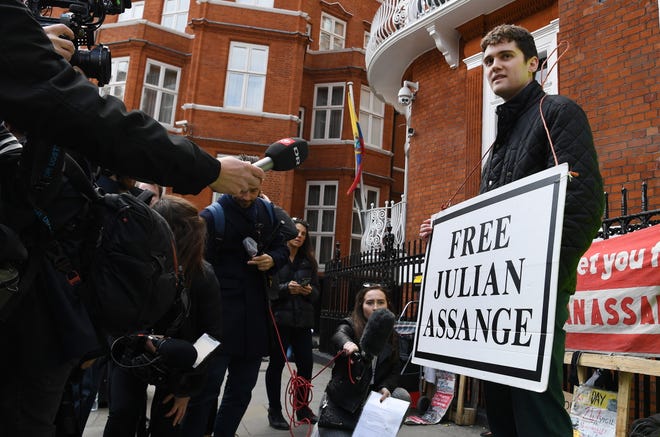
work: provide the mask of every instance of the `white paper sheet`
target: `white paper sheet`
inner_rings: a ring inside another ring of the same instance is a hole
[[[409,402],[391,397],[389,397],[380,403],[381,394],[376,392],[371,392],[369,397],[363,408],[360,418],[352,436],[355,437],[371,437],[375,436],[384,437],[395,437],[402,423],[403,418],[409,406]]]
[[[197,353],[197,357],[195,362],[192,367],[195,368],[204,361],[207,356],[220,345],[220,342],[212,337],[205,332],[194,344],[194,348],[196,349]]]

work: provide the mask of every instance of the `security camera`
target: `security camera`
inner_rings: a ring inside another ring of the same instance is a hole
[[[413,101],[415,97],[415,94],[418,90],[418,82],[404,81],[403,84],[398,93],[398,99],[399,103],[405,106],[409,106]]]
[[[186,120],[181,120],[179,121],[175,121],[175,126],[180,127],[187,127],[188,125],[188,121]]]
[[[404,86],[399,90],[398,95],[398,101],[403,105],[407,106],[411,104],[414,98],[414,96],[412,92],[408,87]]]

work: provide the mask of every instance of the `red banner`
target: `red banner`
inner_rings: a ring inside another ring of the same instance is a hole
[[[578,268],[577,290],[569,303],[569,318],[566,324],[566,348],[575,350],[650,355],[660,355],[660,337],[656,337],[660,332],[660,224],[646,229],[594,243],[581,259]]]

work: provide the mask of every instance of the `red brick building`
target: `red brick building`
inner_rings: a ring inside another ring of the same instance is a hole
[[[411,107],[409,126],[415,130],[410,145],[408,195],[407,236],[414,237],[421,221],[435,212],[456,193],[453,204],[478,194],[480,159],[495,137],[494,107],[502,101],[493,95],[484,79],[481,65],[480,40],[493,26],[504,23],[520,24],[534,33],[541,59],[549,56],[549,67],[557,62],[556,46],[560,54],[567,48],[545,84],[546,92],[565,95],[578,102],[585,110],[590,121],[606,190],[610,195],[610,216],[618,216],[622,187],[627,188],[629,213],[640,212],[642,183],[646,182],[650,201],[647,209],[658,209],[660,201],[660,104],[659,65],[660,31],[657,0],[608,1],[604,0],[493,0],[489,1],[431,0],[385,0],[372,24],[372,36],[366,57],[369,82],[375,93],[404,113],[407,109],[397,101],[397,93],[404,80],[417,84],[417,91]],[[546,68],[538,79],[549,75]]]
[[[402,193],[392,193],[395,168],[393,160],[393,109],[375,98],[366,84],[365,51],[371,20],[380,4],[377,0],[336,2],[289,0],[214,0],[191,2],[187,0],[148,0],[133,2],[133,6],[120,16],[108,16],[96,39],[110,48],[113,59],[113,81],[102,91],[122,97],[129,108],[143,109],[172,131],[187,136],[213,155],[248,154],[262,156],[267,146],[282,137],[301,136],[310,142],[309,158],[298,170],[279,173],[271,172],[264,183],[264,192],[294,216],[305,217],[310,221],[318,258],[323,262],[331,258],[336,241],[347,252],[350,246],[353,221],[353,197],[345,194],[353,180],[355,171],[352,132],[346,104],[347,82],[354,83],[355,105],[360,111],[367,144],[364,183],[372,188],[371,200],[377,203]],[[208,189],[191,199],[201,208],[212,201],[212,192]],[[355,230],[355,243],[359,243],[359,228]]]
[[[483,80],[479,40],[494,25],[507,22],[523,25],[534,33],[542,56],[550,56],[550,65],[557,61],[553,49],[566,40],[569,47],[546,83],[547,91],[569,96],[583,106],[590,120],[613,215],[617,215],[621,187],[628,188],[630,212],[641,209],[641,183],[646,180],[651,209],[658,207],[660,163],[658,53],[660,37],[657,0],[610,1],[606,0],[224,0],[138,0],[121,16],[108,16],[96,39],[112,49],[113,79],[103,92],[121,95],[129,108],[145,109],[172,131],[187,136],[214,155],[247,153],[262,156],[267,145],[286,136],[301,136],[310,142],[309,158],[298,170],[268,175],[263,191],[294,215],[308,218],[318,257],[322,262],[330,259],[335,243],[340,243],[344,255],[357,248],[361,233],[352,197],[345,194],[354,178],[353,140],[346,102],[347,83],[352,82],[367,145],[364,179],[367,202],[382,206],[385,200],[399,201],[407,187],[406,240],[415,239],[419,223],[455,195],[453,204],[477,194],[480,156],[494,136],[494,106],[499,103]],[[411,107],[400,105],[397,95],[405,80],[418,87]],[[210,202],[213,194],[208,189],[191,199],[201,208]]]

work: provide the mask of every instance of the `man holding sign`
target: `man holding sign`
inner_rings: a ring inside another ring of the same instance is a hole
[[[524,28],[512,25],[500,25],[489,32],[481,42],[484,72],[493,92],[506,101],[497,108],[498,121],[496,138],[482,174],[480,193],[485,193],[562,163],[567,163],[571,177],[567,184],[558,272],[556,310],[547,389],[541,393],[489,381],[485,381],[485,389],[488,423],[495,437],[551,436],[566,437],[572,435],[572,425],[564,406],[562,379],[565,336],[563,326],[567,318],[567,304],[570,296],[575,292],[577,262],[590,245],[600,225],[604,205],[603,186],[590,127],[584,111],[574,102],[562,96],[548,96],[534,77],[539,65],[539,58],[533,36]],[[492,241],[489,248],[504,247],[508,244],[507,235],[509,217],[499,217],[489,225],[501,239]],[[510,339],[512,345],[527,339],[525,331],[527,314],[521,312],[511,319],[513,330]],[[433,229],[430,218],[420,226],[420,236],[428,239]],[[451,235],[444,236],[457,250],[466,246],[453,242]],[[512,278],[516,278],[515,264],[511,263]],[[528,219],[532,224],[536,218],[530,214]],[[517,273],[522,274],[522,259]],[[539,300],[544,291],[539,290]],[[497,258],[497,250],[491,255]]]

